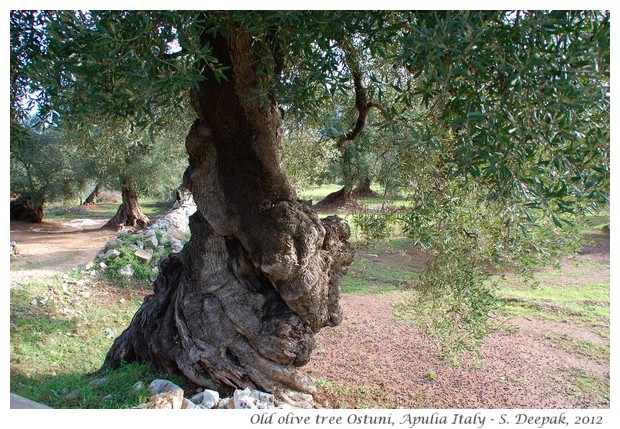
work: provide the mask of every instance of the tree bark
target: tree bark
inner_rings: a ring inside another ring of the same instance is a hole
[[[154,293],[146,299],[126,331],[115,342],[104,361],[104,367],[115,367],[125,360],[149,361],[155,369],[183,375],[197,385],[216,389],[223,393],[235,388],[250,387],[273,393],[280,399],[298,405],[308,405],[315,390],[311,380],[298,368],[307,363],[315,346],[314,334],[323,327],[340,324],[342,317],[339,301],[340,283],[353,258],[353,250],[346,240],[349,236],[348,224],[335,216],[321,221],[309,207],[298,201],[281,165],[281,116],[275,101],[257,99],[253,91],[264,83],[265,74],[258,71],[269,47],[239,28],[230,26],[224,35],[204,32],[201,42],[212,46],[215,55],[222,64],[231,67],[226,80],[218,82],[206,67],[206,78],[190,98],[198,116],[185,140],[190,163],[184,177],[185,185],[193,194],[198,210],[190,219],[191,239],[181,252],[162,262],[159,277],[154,283]]]
[[[94,189],[88,196],[85,200],[82,205],[92,205],[96,203],[100,191],[100,187],[98,183]]]
[[[340,163],[344,183],[342,188],[335,192],[330,193],[315,205],[315,208],[334,206],[340,207],[344,206],[352,201],[352,193],[355,180],[355,175],[353,165],[353,158],[352,153],[353,147],[350,143],[341,148],[342,152]]]
[[[40,205],[35,205],[30,197],[22,198],[10,202],[10,220],[19,220],[32,223],[41,223],[43,219],[43,210],[44,202],[41,202]]]
[[[337,146],[342,153],[341,164],[343,174],[344,184],[343,188],[338,191],[329,194],[315,206],[317,207],[326,206],[342,206],[350,202],[355,194],[353,187],[354,180],[352,166],[351,143],[360,136],[366,125],[371,108],[379,109],[388,118],[387,112],[381,104],[377,103],[372,103],[368,101],[367,90],[363,84],[362,74],[359,65],[356,60],[353,58],[346,61],[350,67],[354,85],[355,97],[355,107],[358,113],[357,119],[352,129],[338,139]],[[349,51],[347,57],[356,57],[345,47],[345,52]],[[367,177],[368,183],[368,189],[370,189],[370,182]],[[361,188],[359,192],[364,191]]]
[[[139,204],[137,193],[129,183],[125,181],[121,187],[122,202],[116,213],[102,228],[125,226],[139,227],[142,228],[149,224],[149,218],[143,214]]]

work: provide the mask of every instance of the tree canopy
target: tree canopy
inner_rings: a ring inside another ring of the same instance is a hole
[[[344,149],[372,126],[373,139],[364,143],[364,150],[381,154],[396,177],[395,185],[407,187],[412,204],[407,210],[390,214],[389,221],[397,224],[430,255],[429,265],[419,284],[435,298],[430,326],[464,348],[484,337],[484,323],[493,307],[492,293],[483,279],[489,267],[504,265],[524,269],[537,263],[553,260],[566,249],[566,235],[575,219],[609,200],[610,12],[604,11],[445,11],[11,11],[11,116],[20,121],[35,104],[41,117],[54,124],[87,126],[93,116],[155,133],[183,111],[189,99],[196,110],[218,114],[217,99],[206,100],[206,94],[224,96],[212,88],[234,85],[245,99],[236,112],[278,108],[285,122],[315,127],[336,104],[346,111],[330,144]],[[189,164],[203,162],[202,155],[195,155],[188,137]],[[465,339],[457,330],[468,328],[473,333]],[[226,47],[220,46],[218,36],[228,41]],[[233,64],[246,64],[246,69],[234,69]],[[237,170],[231,166],[228,172],[236,178]],[[246,62],[239,51],[252,58]]]

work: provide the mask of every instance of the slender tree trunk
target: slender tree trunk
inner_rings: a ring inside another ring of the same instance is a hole
[[[102,228],[123,226],[144,227],[149,224],[149,220],[147,216],[143,214],[139,204],[137,193],[129,183],[125,181],[122,186],[121,190],[122,198],[122,202],[116,213]]]
[[[97,184],[94,189],[88,196],[85,200],[82,205],[92,205],[96,203],[100,190],[100,186],[101,185]]]
[[[230,27],[225,36],[205,32],[201,43],[211,45],[219,61],[231,68],[226,81],[218,82],[206,68],[206,79],[191,96],[198,117],[185,140],[190,162],[185,175],[185,185],[193,194],[198,210],[190,219],[191,239],[181,252],[162,262],[153,295],[147,297],[126,331],[117,339],[106,357],[104,367],[116,367],[124,360],[149,361],[155,369],[182,374],[197,385],[213,388],[225,393],[233,388],[250,387],[274,393],[280,399],[299,405],[308,405],[315,390],[311,381],[298,367],[307,363],[315,345],[314,334],[323,327],[338,325],[342,318],[339,302],[340,283],[353,257],[353,250],[346,240],[349,236],[348,224],[336,217],[320,220],[309,207],[298,201],[281,165],[281,115],[274,100],[258,100],[252,91],[260,86],[264,75],[257,71],[268,47],[238,28]]]

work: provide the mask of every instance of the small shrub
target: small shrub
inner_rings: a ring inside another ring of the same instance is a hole
[[[427,374],[426,375],[427,380],[432,382],[437,380],[437,375],[434,370],[429,370]]]

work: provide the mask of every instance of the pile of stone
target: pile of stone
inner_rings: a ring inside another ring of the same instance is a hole
[[[151,382],[148,389],[152,395],[149,397],[149,401],[136,407],[143,409],[261,409],[294,408],[287,403],[276,400],[274,395],[249,388],[235,390],[232,397],[224,398],[220,398],[219,392],[211,390],[204,390],[189,398],[184,397],[184,390],[171,381],[162,379],[156,379]],[[135,390],[142,388],[141,381],[134,386]]]
[[[179,253],[183,247],[183,240],[189,236],[189,217],[197,210],[191,195],[187,195],[179,202],[175,203],[171,211],[146,228],[138,231],[130,229],[120,229],[114,238],[107,242],[105,246],[97,255],[93,263],[89,264],[86,269],[95,269],[106,270],[109,264],[121,256],[120,248],[122,247],[130,250],[138,261],[151,266],[153,273],[157,274],[159,261],[170,253]],[[131,264],[126,264],[118,272],[121,276],[131,277],[135,274]]]

